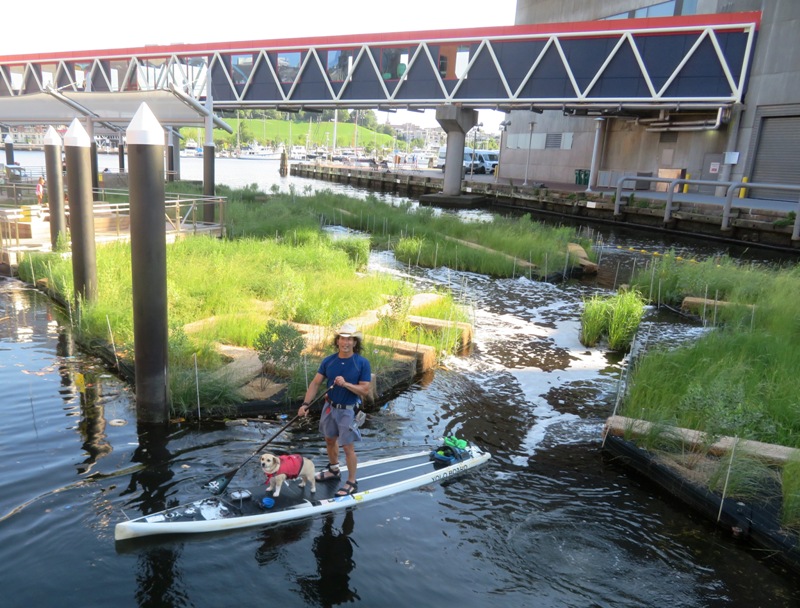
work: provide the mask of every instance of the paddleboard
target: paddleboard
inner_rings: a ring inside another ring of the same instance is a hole
[[[287,481],[282,487],[280,496],[275,498],[265,493],[266,485],[256,489],[242,488],[230,488],[220,496],[211,496],[180,506],[118,523],[115,527],[115,541],[153,535],[209,533],[285,522],[352,507],[426,485],[449,480],[486,462],[491,456],[476,445],[467,444],[457,457],[444,462],[434,456],[436,449],[358,463],[358,493],[346,496],[335,496],[346,476],[345,468],[341,480],[317,482],[315,494],[310,492],[310,483],[304,488],[298,487],[299,480]],[[269,499],[266,507],[261,501],[265,497]]]

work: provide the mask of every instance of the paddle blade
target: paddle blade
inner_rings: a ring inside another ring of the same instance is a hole
[[[240,469],[236,468],[221,474],[213,478],[204,484],[202,488],[209,491],[214,495],[218,495],[225,491],[225,490],[236,473]]]

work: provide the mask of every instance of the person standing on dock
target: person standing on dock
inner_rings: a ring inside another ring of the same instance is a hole
[[[45,182],[44,177],[40,176],[37,183],[35,191],[37,200],[37,205],[42,205],[44,193]]]
[[[298,411],[298,416],[306,416],[322,382],[329,388],[323,407],[319,425],[319,429],[325,439],[329,462],[326,468],[317,475],[317,481],[340,480],[339,445],[343,448],[348,474],[347,480],[337,492],[337,496],[347,496],[357,492],[357,458],[354,443],[361,439],[355,419],[362,401],[369,394],[371,382],[371,367],[369,361],[361,355],[363,336],[352,323],[344,323],[334,338],[334,345],[337,351],[323,359],[315,376],[307,389],[304,401]]]

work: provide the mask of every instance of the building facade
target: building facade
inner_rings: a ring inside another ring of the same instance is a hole
[[[617,19],[761,11],[761,20],[744,101],[722,112],[684,111],[677,107],[669,109],[577,114],[564,111],[513,111],[508,114],[502,143],[501,178],[524,179],[544,183],[575,182],[578,169],[588,172],[593,156],[599,122],[603,122],[594,178],[596,186],[613,186],[620,175],[638,174],[669,177],[688,176],[696,179],[729,180],[800,185],[800,34],[800,3],[796,0],[670,0],[662,3],[651,0],[605,0],[601,3],[583,0],[518,0],[515,24],[554,23],[608,19],[610,29]],[[797,201],[797,192],[753,188],[751,196]]]

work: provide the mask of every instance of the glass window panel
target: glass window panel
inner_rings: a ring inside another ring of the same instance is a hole
[[[669,1],[653,5],[647,8],[647,17],[658,17],[673,16],[675,13],[675,0],[671,0]]]
[[[465,73],[470,60],[470,50],[468,46],[462,46],[458,48],[456,58],[455,73],[457,78],[461,78]]]
[[[443,79],[454,79],[461,78],[465,72],[470,59],[470,51],[469,46],[457,45],[442,45],[439,52],[439,56],[438,65],[440,74]]]
[[[231,55],[231,75],[234,85],[245,85],[252,71],[254,62],[253,55],[251,54],[245,54],[241,55]]]
[[[56,87],[56,80],[57,64],[43,64],[41,67],[41,80],[44,87],[48,86]]]
[[[409,50],[406,46],[405,48],[385,48],[381,49],[381,56],[380,68],[383,79],[388,80],[395,80],[403,77],[408,67],[409,57]]]
[[[301,53],[299,52],[282,52],[277,54],[277,71],[279,78],[282,83],[293,83],[298,75],[301,63]]]
[[[697,0],[683,0],[680,10],[680,15],[692,15],[697,14]]]
[[[343,81],[347,78],[349,68],[356,55],[356,51],[352,49],[333,49],[327,51],[326,70],[331,81]]]

